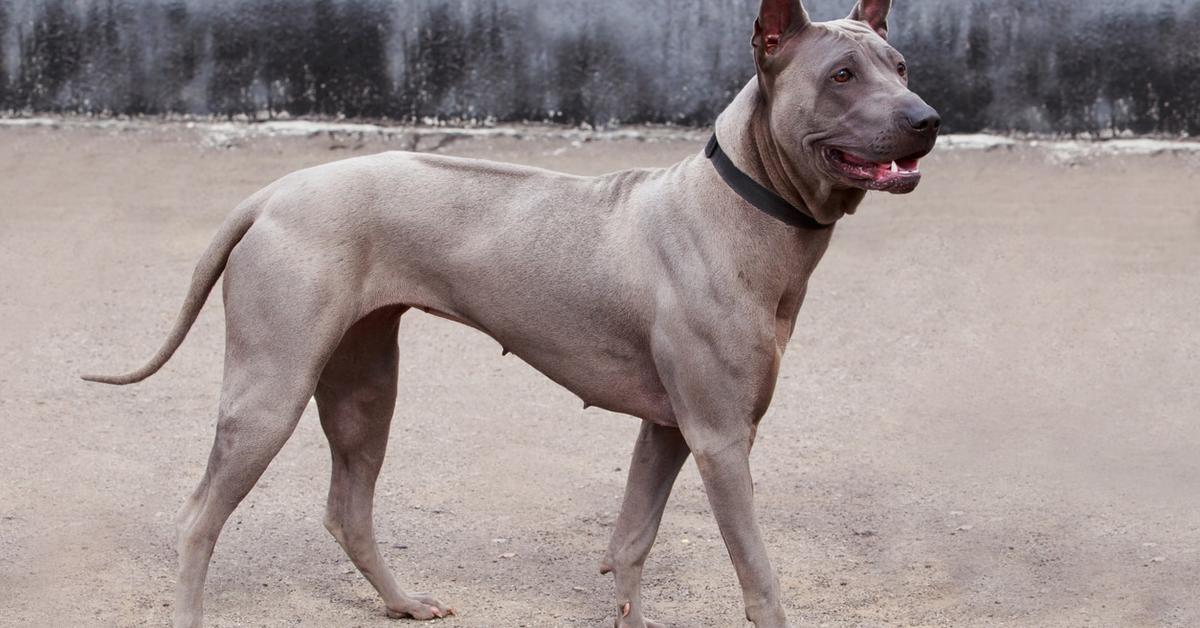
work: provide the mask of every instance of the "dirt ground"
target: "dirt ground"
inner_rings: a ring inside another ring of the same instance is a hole
[[[797,626],[1199,626],[1200,610],[1200,160],[1170,155],[1056,159],[1034,147],[988,151],[942,151],[925,162],[926,180],[911,197],[875,196],[841,226],[815,277],[753,458],[759,515]],[[159,375],[134,388],[84,384],[77,373],[135,367],[157,347],[177,312],[195,261],[227,211],[255,189],[296,168],[399,146],[373,139],[263,138],[218,148],[180,125],[158,130],[0,128],[0,624],[13,626],[162,625],[170,619],[174,578],[173,516],[202,473],[214,428],[223,341],[220,298],[211,300],[181,351]],[[611,580],[597,572],[619,501],[637,421],[589,409],[476,331],[422,314],[409,314],[403,323],[400,402],[377,502],[377,529],[387,558],[407,588],[433,592],[460,612],[444,626],[610,626],[615,610]],[[396,626],[321,524],[330,462],[314,409],[224,530],[206,589],[209,624],[216,626]],[[740,592],[692,464],[680,478],[647,570],[646,595],[652,616],[683,626],[743,626]],[[699,142],[481,138],[442,145],[441,152],[534,164],[581,174],[668,163],[701,148]]]

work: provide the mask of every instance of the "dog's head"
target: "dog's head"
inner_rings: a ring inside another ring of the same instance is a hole
[[[787,160],[826,179],[833,187],[905,193],[914,191],[920,180],[919,160],[933,149],[941,122],[938,113],[908,88],[908,70],[904,57],[887,42],[890,0],[860,0],[846,19],[819,23],[811,21],[800,0],[762,0],[760,15],[756,21],[753,42],[759,85],[767,101],[770,132]]]

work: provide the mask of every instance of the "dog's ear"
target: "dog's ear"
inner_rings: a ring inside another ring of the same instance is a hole
[[[891,0],[858,0],[848,19],[865,22],[885,40],[888,36],[888,17],[891,6]]]
[[[768,59],[775,55],[788,39],[803,29],[811,21],[801,1],[802,0],[762,0],[760,12],[755,24],[753,43],[756,61],[760,70],[764,67]]]

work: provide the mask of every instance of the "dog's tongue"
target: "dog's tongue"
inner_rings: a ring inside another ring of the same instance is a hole
[[[887,163],[874,162],[857,157],[848,153],[843,153],[845,160],[852,164],[869,170],[876,182],[884,183],[908,174],[919,172],[919,159],[903,159]]]

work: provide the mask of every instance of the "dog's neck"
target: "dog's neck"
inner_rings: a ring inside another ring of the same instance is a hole
[[[720,115],[716,123],[716,132],[723,149],[740,169],[790,203],[823,224],[832,224],[847,214],[853,214],[866,193],[860,190],[836,188],[810,163],[795,163],[788,158],[771,131],[768,106],[756,78],[748,83],[734,100]]]

